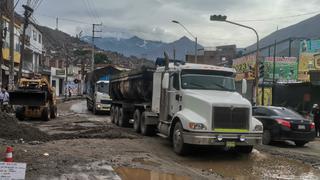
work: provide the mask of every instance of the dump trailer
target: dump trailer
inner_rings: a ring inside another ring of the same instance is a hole
[[[252,116],[252,110],[251,103],[240,94],[236,92],[235,85],[235,70],[231,68],[197,64],[164,63],[166,66],[158,66],[155,68],[143,68],[136,70],[119,74],[111,77],[110,84],[110,95],[112,99],[111,114],[111,118],[112,122],[120,126],[127,126],[132,122],[135,131],[144,135],[153,135],[157,134],[173,141],[173,150],[178,154],[183,155],[188,153],[191,145],[204,145],[225,147],[236,150],[243,153],[250,153],[254,145],[261,144],[263,129],[262,124]],[[242,93],[245,94],[247,86],[246,80],[243,80],[242,87]]]
[[[22,78],[16,90],[9,91],[9,103],[15,106],[16,112],[16,116],[19,120],[23,120],[26,118],[40,118],[43,120],[47,121],[51,118],[55,118],[57,115],[57,110],[55,90],[51,86],[47,80],[43,78],[41,79],[30,79]]]

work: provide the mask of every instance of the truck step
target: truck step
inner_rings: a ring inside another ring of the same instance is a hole
[[[163,138],[168,138],[170,137],[161,133],[157,133],[157,135]]]

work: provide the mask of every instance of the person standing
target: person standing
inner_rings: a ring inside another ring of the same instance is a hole
[[[5,88],[3,88],[2,91],[3,96],[2,105],[2,110],[8,112],[9,110],[8,111],[9,107],[9,94]]]
[[[315,105],[312,114],[313,112],[313,120],[315,124],[315,126],[316,136],[319,137],[320,133],[320,110],[318,105]]]
[[[3,104],[4,94],[2,89],[1,88],[0,95],[0,111],[2,111],[3,107],[2,109]]]

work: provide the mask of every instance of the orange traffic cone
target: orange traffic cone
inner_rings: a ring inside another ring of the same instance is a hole
[[[5,162],[13,162],[13,147],[9,146],[8,146],[6,150],[6,153]]]

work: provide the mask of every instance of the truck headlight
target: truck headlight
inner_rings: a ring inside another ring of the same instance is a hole
[[[98,103],[97,108],[101,108],[101,105],[99,104]]]
[[[255,126],[253,131],[263,131],[263,125],[257,125]]]
[[[205,125],[201,123],[189,123],[189,127],[190,129],[201,130],[206,130],[207,129]]]

